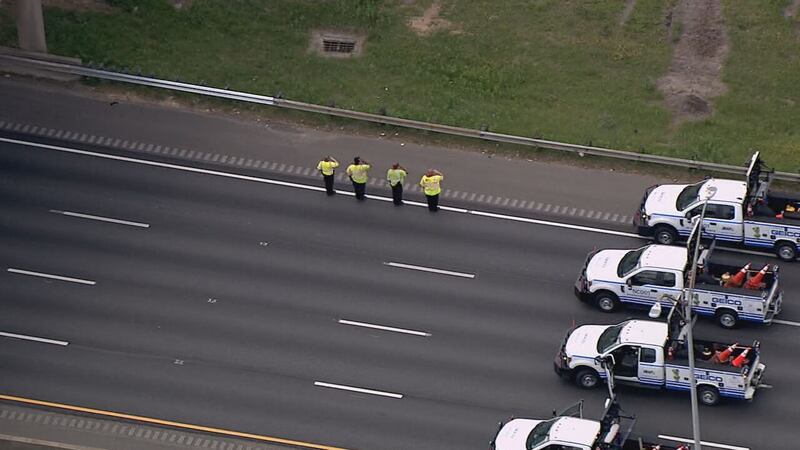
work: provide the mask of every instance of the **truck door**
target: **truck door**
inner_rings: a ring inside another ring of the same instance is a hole
[[[664,380],[664,369],[663,352],[659,349],[647,347],[641,347],[639,355],[638,377],[641,382],[647,384],[662,384]]]
[[[676,284],[676,277],[675,273],[652,270],[643,270],[631,276],[628,280],[629,285],[626,292],[628,296],[633,297],[633,302],[646,306],[650,306],[661,299],[666,294],[676,297],[678,293],[675,288]],[[671,304],[665,306],[671,306]]]
[[[703,237],[708,238],[715,238],[721,241],[737,242],[743,240],[743,228],[741,208],[730,204],[713,203],[709,202],[703,222]],[[701,203],[689,212],[693,222],[701,214],[703,205]]]
[[[637,381],[639,376],[639,369],[640,347],[633,345],[624,345],[612,351],[615,363],[613,370],[615,379],[619,379],[629,381]]]

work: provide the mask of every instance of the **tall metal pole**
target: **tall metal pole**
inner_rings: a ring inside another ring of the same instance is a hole
[[[694,248],[694,253],[692,256],[692,265],[690,273],[689,284],[685,298],[685,317],[688,322],[687,336],[688,346],[688,354],[690,373],[690,387],[694,447],[694,450],[702,450],[701,444],[698,406],[697,385],[695,375],[695,362],[693,333],[692,304],[697,272],[697,266],[699,255],[700,241],[702,237],[703,226],[703,222],[708,202],[715,194],[716,190],[709,190],[704,202],[699,219],[697,242]]]

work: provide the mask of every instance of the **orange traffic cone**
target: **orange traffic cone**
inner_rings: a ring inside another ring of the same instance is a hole
[[[767,264],[755,275],[748,280],[744,285],[744,289],[751,289],[755,290],[760,288],[760,286],[765,275],[769,268],[769,265]]]
[[[745,280],[746,275],[752,263],[748,262],[745,266],[730,279],[725,285],[725,287],[738,287],[742,286],[742,285]]]
[[[728,361],[733,351],[738,345],[738,343],[734,343],[727,348],[723,351],[716,353],[714,357],[719,363],[724,363]]]
[[[731,365],[738,368],[743,366],[747,361],[747,359],[746,358],[749,352],[750,348],[748,347],[741,353],[735,358],[732,360]]]

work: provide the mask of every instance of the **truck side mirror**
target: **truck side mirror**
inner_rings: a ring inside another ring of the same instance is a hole
[[[691,211],[687,212],[686,212],[684,216],[686,220],[691,220],[693,216],[692,215]]]
[[[613,367],[615,364],[615,359],[613,355],[611,354],[607,354],[605,355],[600,355],[596,357],[595,356],[595,360],[598,364],[603,365],[607,367]]]
[[[633,282],[632,278],[628,278],[625,283],[628,287],[632,287],[633,286]]]

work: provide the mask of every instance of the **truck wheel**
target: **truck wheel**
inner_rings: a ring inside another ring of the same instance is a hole
[[[657,244],[666,245],[671,245],[675,243],[677,239],[677,233],[675,229],[670,226],[664,225],[660,225],[655,228],[654,233],[654,240]]]
[[[697,388],[698,396],[699,401],[703,404],[707,406],[714,406],[719,403],[720,395],[718,389],[714,387],[706,385],[702,385]]]
[[[793,261],[797,258],[797,254],[796,245],[792,243],[781,243],[777,245],[775,250],[776,254],[781,260],[789,262]]]
[[[735,311],[724,309],[716,312],[715,316],[717,321],[720,326],[727,329],[731,329],[735,328],[738,324],[738,315]]]
[[[609,313],[614,311],[618,309],[620,303],[618,297],[614,294],[610,292],[606,291],[599,291],[595,296],[595,301],[599,309],[604,312]]]
[[[600,382],[600,378],[598,374],[595,370],[591,369],[581,369],[577,374],[575,379],[576,383],[580,388],[587,389],[592,389],[598,386]]]

